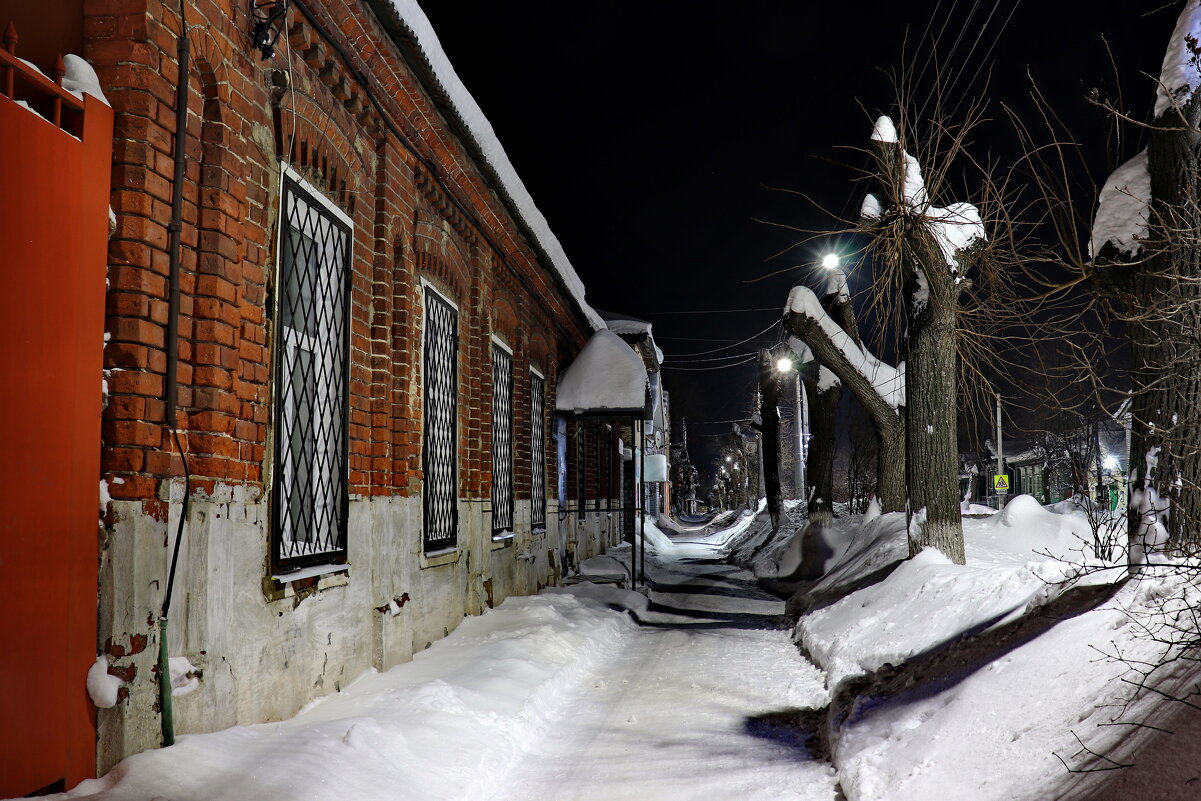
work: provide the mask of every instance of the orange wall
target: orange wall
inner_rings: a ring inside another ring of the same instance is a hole
[[[18,796],[65,778],[67,787],[95,773],[95,714],[86,691],[86,674],[95,658],[99,456],[108,197],[111,166],[112,112],[88,96],[82,142],[0,96],[0,347],[0,688],[0,753],[5,767],[0,772],[0,797]]]

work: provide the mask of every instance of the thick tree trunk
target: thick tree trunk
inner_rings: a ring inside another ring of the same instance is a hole
[[[767,506],[772,523],[773,531],[778,530],[781,513],[782,499],[780,476],[779,419],[779,379],[773,360],[769,351],[763,349],[760,353],[760,365],[759,380],[762,402],[761,407],[762,429],[762,457],[764,484]]]
[[[1145,261],[1136,266],[1111,268],[1133,272],[1122,288],[1130,294],[1125,300],[1132,363],[1131,506],[1128,520],[1130,563],[1141,564],[1148,550],[1163,549],[1162,526],[1166,524],[1169,548],[1195,554],[1201,547],[1201,343],[1196,336],[1201,327],[1201,206],[1201,138],[1197,133],[1201,118],[1201,93],[1194,93],[1179,113],[1171,109],[1161,116],[1149,138],[1148,161],[1153,201]]]
[[[906,468],[905,424],[902,416],[898,418],[897,424],[881,431],[877,426],[877,500],[883,513],[905,511],[906,487]]]
[[[852,392],[868,414],[875,429],[878,441],[877,497],[883,512],[901,511],[905,510],[905,432],[903,415],[883,400],[875,387],[846,358],[816,320],[804,314],[790,312],[786,321],[787,330],[810,348],[818,362],[828,369]],[[813,426],[816,430],[816,388],[810,388],[810,379],[806,377],[806,388],[812,409]],[[819,486],[811,477],[810,486]]]
[[[958,565],[965,562],[958,489],[955,317],[958,289],[938,250],[927,245],[919,251],[924,253],[926,298],[915,298],[916,283],[907,294],[910,308],[906,366],[906,469],[910,513],[909,542],[911,556],[928,546],[934,546]]]
[[[808,513],[809,522],[825,525],[833,521],[833,462],[836,443],[835,429],[837,420],[837,411],[841,396],[841,388],[837,382],[825,387],[819,386],[820,365],[811,361],[803,367],[802,376],[810,410],[811,437],[806,465],[806,472],[809,486]]]

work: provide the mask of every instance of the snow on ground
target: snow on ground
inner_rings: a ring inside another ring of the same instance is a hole
[[[648,572],[653,584],[646,595],[608,584],[582,583],[529,597],[513,597],[481,616],[472,618],[410,662],[383,673],[367,672],[341,692],[316,701],[291,720],[178,737],[177,745],[128,758],[102,779],[84,782],[61,798],[101,801],[310,799],[432,801],[439,799],[499,799],[506,801],[649,799],[679,801],[707,798],[831,801],[835,796],[833,769],[808,754],[803,731],[788,722],[800,710],[824,708],[827,698],[821,673],[802,657],[790,639],[781,602],[758,589],[750,575],[719,560],[721,550],[754,519],[745,513],[730,527],[677,544],[648,520]],[[582,565],[584,572],[612,579],[628,576],[631,548],[623,546]]]
[[[964,520],[968,564],[957,567],[931,548],[889,570],[888,562],[905,556],[905,518],[899,514],[836,521],[834,535],[846,539],[844,558],[823,580],[801,591],[816,603],[797,623],[796,638],[826,674],[834,701],[827,734],[843,792],[849,801],[960,798],[974,801],[1061,798],[1071,790],[1080,798],[1125,797],[1117,785],[1132,787],[1139,764],[1154,765],[1142,778],[1159,782],[1162,794],[1139,796],[1184,799],[1201,779],[1200,710],[1178,724],[1179,737],[1144,748],[1142,753],[1181,752],[1168,765],[1135,751],[1131,733],[1147,734],[1136,725],[1162,716],[1164,702],[1152,694],[1124,711],[1120,704],[1131,696],[1130,669],[1101,653],[1118,647],[1132,659],[1152,658],[1156,644],[1141,636],[1131,615],[1182,593],[1189,581],[1166,570],[1121,585],[1125,571],[1082,556],[1092,532],[1083,514],[1058,514],[1021,495],[996,516]],[[1098,753],[1136,764],[1125,771],[1070,775],[1059,758],[1078,769],[1109,765],[1082,750],[1082,742]],[[1170,688],[1187,687],[1188,671],[1162,677]],[[874,573],[877,581],[845,595]]]
[[[1195,574],[1160,565],[1127,582],[1124,570],[1084,556],[1092,535],[1086,516],[1067,504],[1046,509],[1020,495],[998,514],[964,520],[967,564],[958,567],[930,548],[908,560],[904,514],[849,516],[821,530],[833,565],[821,580],[798,583],[796,639],[817,666],[804,658],[790,639],[782,602],[756,587],[753,575],[726,562],[727,555],[751,553],[764,578],[775,580],[781,563],[796,558],[797,520],[791,518],[772,543],[763,508],[701,527],[646,521],[648,587],[630,592],[632,549],[624,545],[584,563],[574,585],[507,600],[407,663],[384,673],[369,672],[343,691],[312,704],[291,720],[181,737],[174,747],[130,757],[103,779],[86,782],[60,798],[133,801],[208,799],[495,799],[499,801],[778,799],[1037,801],[1044,799],[1187,799],[1201,782],[1201,708],[1166,701],[1149,691],[1131,700],[1130,668],[1115,658],[1155,660],[1159,646],[1145,635],[1147,623],[1191,614],[1201,603]],[[1201,683],[1195,663],[1180,662],[1156,674],[1156,688],[1183,696]]]

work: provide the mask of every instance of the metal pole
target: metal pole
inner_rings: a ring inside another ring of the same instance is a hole
[[[645,523],[645,421],[640,421],[639,429],[640,433],[639,440],[641,444],[639,451],[639,503],[640,507],[639,520],[641,546],[640,550],[639,573],[641,587],[646,588],[645,558],[646,554]]]
[[[1001,397],[998,392],[996,395],[996,426],[997,448],[997,463],[996,474],[999,476],[1003,475],[1003,450],[1002,429],[1001,406]],[[1002,504],[1002,497],[1003,493],[999,490],[996,490],[998,501],[998,509]]]
[[[800,367],[799,363],[795,372],[795,413],[794,417],[796,432],[796,461],[794,467],[795,499],[802,500],[806,497],[805,489],[804,460],[804,420],[802,402]]]

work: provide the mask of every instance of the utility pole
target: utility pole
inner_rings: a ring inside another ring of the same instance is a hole
[[[996,455],[997,461],[996,476],[1004,476],[1003,465],[1004,467],[1002,432],[1001,403],[1001,397],[998,391],[996,394],[996,433],[997,451]],[[998,509],[1004,505],[1004,496],[1007,492],[1003,492],[997,488]]]

